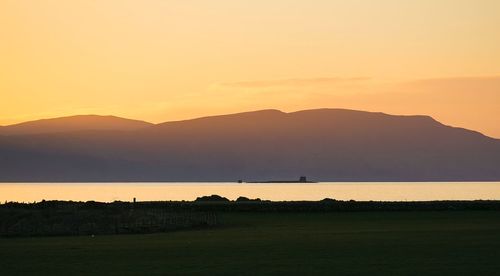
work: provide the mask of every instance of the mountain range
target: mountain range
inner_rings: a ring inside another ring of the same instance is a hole
[[[316,109],[287,113],[276,110],[265,110],[154,124],[111,116],[85,115],[41,120],[0,127],[0,181],[7,182],[30,181],[39,182],[151,181],[243,181],[295,179],[303,175],[314,181],[500,181],[500,140],[488,137],[474,131],[444,125],[428,116],[398,116],[379,113],[339,109]]]

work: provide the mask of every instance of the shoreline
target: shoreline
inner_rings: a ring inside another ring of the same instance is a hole
[[[199,229],[221,229],[227,226],[223,218],[229,215],[236,217],[243,222],[253,216],[265,216],[286,217],[292,214],[303,214],[304,218],[318,214],[332,215],[336,214],[350,216],[357,214],[373,214],[382,217],[391,214],[455,214],[461,212],[475,214],[483,213],[500,214],[500,200],[448,201],[397,202],[369,201],[342,201],[327,198],[319,201],[272,201],[257,199],[251,199],[242,197],[232,201],[220,196],[213,195],[198,198],[194,201],[141,201],[129,202],[117,201],[109,203],[90,201],[85,202],[67,201],[43,201],[35,203],[25,203],[7,202],[0,205],[0,237],[27,237],[138,234],[158,233]]]

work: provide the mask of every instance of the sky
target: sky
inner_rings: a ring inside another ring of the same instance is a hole
[[[293,0],[98,0],[1,0],[0,5],[0,126],[36,119],[82,114],[112,115],[155,122],[162,122],[203,116],[272,108],[287,111],[318,108],[345,108],[407,115],[414,114],[429,115],[446,124],[475,130],[500,139],[500,0]]]

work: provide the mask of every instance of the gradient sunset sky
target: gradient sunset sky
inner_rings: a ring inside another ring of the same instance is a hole
[[[119,0],[45,0],[0,0],[0,126],[29,120],[78,114],[108,114],[154,122],[161,122],[202,116],[271,108],[286,111],[316,108],[345,108],[399,114],[422,114],[429,115],[446,124],[477,130],[500,139],[500,0],[283,0],[198,0],[153,0],[141,1]]]

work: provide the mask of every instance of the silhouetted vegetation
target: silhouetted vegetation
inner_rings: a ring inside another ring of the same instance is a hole
[[[212,196],[207,196],[197,197],[195,201],[196,202],[229,202],[229,199],[222,197],[218,195],[210,195]]]
[[[44,201],[39,203],[29,204],[7,203],[0,206],[0,236],[37,236],[70,235],[119,234],[163,232],[182,229],[211,226],[216,224],[216,218],[214,212],[205,212],[180,208],[173,209],[161,204],[137,204],[122,202],[107,203],[85,202]]]
[[[252,199],[246,198],[248,197],[241,196],[237,198],[236,201],[237,202],[260,202],[261,200],[260,198]]]
[[[149,202],[140,202],[134,203],[124,202],[102,203],[97,202],[45,201],[37,203],[7,203],[0,205],[0,236],[34,236],[67,235],[120,234],[165,232],[175,230],[197,228],[218,225],[217,213],[224,212],[257,212],[261,213],[290,212],[350,212],[373,211],[439,211],[462,210],[500,210],[500,201],[444,201],[422,202],[373,202],[339,201],[331,199],[325,199],[321,201],[297,201],[281,202],[263,201],[259,199],[254,200],[244,197],[240,197],[235,201],[230,201],[226,198],[216,195],[198,197],[194,202],[179,201]]]

